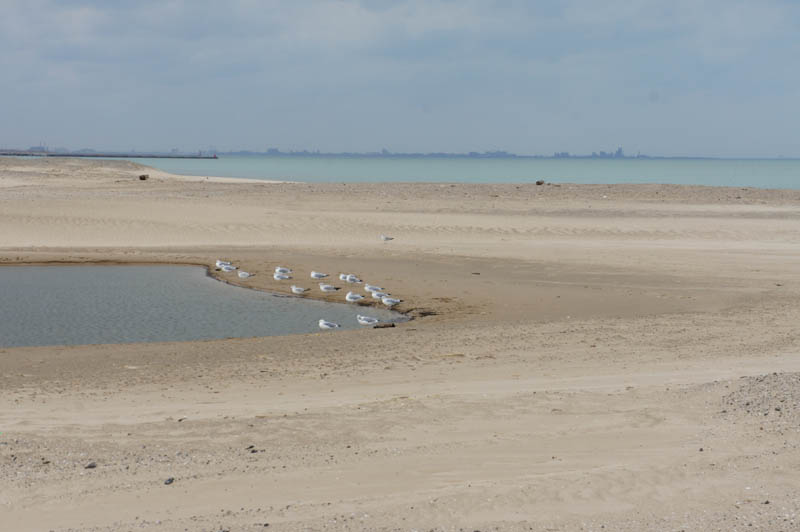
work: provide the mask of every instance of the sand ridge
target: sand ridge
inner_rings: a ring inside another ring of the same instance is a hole
[[[270,277],[275,265],[291,266],[305,285],[309,270],[350,271],[392,289],[415,319],[393,329],[202,342],[0,349],[0,514],[13,530],[417,530],[790,530],[797,528],[800,456],[796,412],[800,305],[800,193],[794,191],[638,185],[307,184],[177,180],[165,175],[140,183],[137,175],[154,171],[121,161],[0,160],[0,261],[7,264],[63,262],[199,264],[226,281],[267,290],[288,290]],[[215,258],[231,259],[257,275],[246,282],[212,270]],[[393,242],[380,242],[380,233],[396,236]]]

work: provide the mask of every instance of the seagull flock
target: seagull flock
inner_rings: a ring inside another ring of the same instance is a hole
[[[341,273],[338,279],[349,284],[363,284],[364,291],[376,300],[380,300],[382,304],[389,308],[401,303],[401,299],[392,297],[379,286],[366,283],[353,274]],[[279,266],[274,269],[273,279],[277,281],[292,280],[292,269]],[[216,266],[221,272],[230,273],[239,269],[229,261],[216,260]],[[373,326],[380,322],[379,318],[357,314],[356,319],[360,325]],[[345,295],[345,301],[352,303],[357,303],[368,297],[351,290]],[[342,325],[320,318],[318,325],[321,330],[339,329]],[[324,293],[333,293],[342,289],[326,282],[318,282],[319,290]],[[302,295],[311,290],[300,286],[292,284],[291,289],[292,294]],[[329,277],[326,273],[311,271],[310,278],[316,281],[320,281]],[[238,271],[239,278],[246,279],[254,275],[244,271]],[[382,241],[392,240],[390,236],[386,238],[381,234]]]

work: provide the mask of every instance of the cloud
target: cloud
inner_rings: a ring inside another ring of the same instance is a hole
[[[4,74],[0,97],[16,104],[3,110],[0,145],[25,145],[45,136],[52,145],[155,148],[175,145],[188,149],[209,144],[262,149],[268,145],[329,150],[467,150],[494,147],[526,153],[565,150],[584,152],[624,145],[630,152],[767,155],[772,146],[786,146],[786,118],[794,115],[800,77],[791,66],[797,57],[800,8],[795,2],[612,0],[603,3],[587,0],[543,1],[353,1],[309,0],[305,2],[238,0],[225,3],[181,0],[126,2],[99,1],[9,0],[0,21],[0,67]],[[760,126],[757,132],[741,127],[744,118]]]

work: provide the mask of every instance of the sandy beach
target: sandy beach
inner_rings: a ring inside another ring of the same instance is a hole
[[[391,288],[412,320],[393,328],[216,341],[0,349],[0,529],[9,531],[224,530],[520,531],[525,530],[755,530],[800,530],[800,191],[658,185],[308,184],[175,176],[123,161],[0,158],[0,264],[163,263],[204,265],[223,281],[284,293],[289,285],[271,279],[275,265],[290,266],[301,280],[312,270],[349,271]],[[232,260],[257,276],[245,281],[213,271],[215,258]]]

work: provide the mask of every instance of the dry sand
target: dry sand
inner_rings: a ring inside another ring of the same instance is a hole
[[[351,271],[392,288],[414,320],[395,328],[281,337],[196,342],[0,349],[0,529],[5,530],[586,530],[800,530],[800,192],[654,185],[581,185],[303,184],[177,178],[122,161],[0,159],[0,260],[6,263],[145,262],[213,265],[214,258],[232,259],[257,276],[239,284],[285,292],[269,275],[277,264],[293,267],[300,279],[310,270]],[[397,238],[384,244],[381,232]]]

